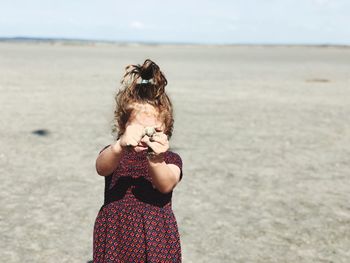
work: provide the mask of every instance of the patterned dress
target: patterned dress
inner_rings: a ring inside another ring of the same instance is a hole
[[[113,174],[105,177],[104,203],[100,209],[96,218],[94,226],[93,239],[93,263],[121,262],[133,262],[137,263],[146,262],[181,262],[181,252],[180,239],[176,219],[173,213],[171,204],[172,192],[164,194],[155,189],[152,184],[152,179],[148,172],[148,161],[146,156],[147,151],[138,152],[130,151],[126,151],[123,155],[121,160]],[[182,177],[182,161],[179,155],[171,151],[165,152],[165,162],[177,165],[181,169],[180,181]]]

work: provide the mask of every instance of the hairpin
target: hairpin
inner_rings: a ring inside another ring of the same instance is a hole
[[[141,84],[146,84],[150,82],[150,80],[142,79],[141,82]]]

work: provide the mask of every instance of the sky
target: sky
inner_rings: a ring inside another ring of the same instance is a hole
[[[179,43],[220,44],[331,44],[350,45],[350,0],[200,0],[179,0],[175,1],[161,0],[136,0],[130,1],[104,0],[0,0],[0,37],[20,37],[63,38],[105,40],[124,42]]]

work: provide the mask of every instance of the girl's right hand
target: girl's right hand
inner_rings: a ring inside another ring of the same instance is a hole
[[[144,135],[144,128],[142,125],[138,124],[131,124],[127,126],[126,129],[124,133],[120,138],[120,144],[122,147],[131,146],[137,146],[141,140]]]

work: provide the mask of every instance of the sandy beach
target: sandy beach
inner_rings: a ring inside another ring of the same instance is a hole
[[[9,263],[86,262],[92,261],[92,237],[94,220],[103,202],[104,178],[97,175],[94,164],[99,149],[112,142],[111,127],[115,94],[126,65],[143,62],[148,57],[158,63],[167,76],[169,84],[167,89],[175,107],[175,130],[170,143],[174,151],[179,153],[184,162],[183,179],[173,192],[173,208],[179,227],[184,263],[220,262],[277,262],[350,262],[350,55],[350,48],[325,46],[244,46],[122,45],[102,43],[20,43],[0,42],[0,172],[3,180],[0,186],[0,261]]]

